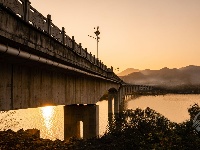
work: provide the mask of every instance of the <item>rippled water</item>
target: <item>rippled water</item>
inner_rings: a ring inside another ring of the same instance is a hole
[[[63,113],[64,115],[64,110],[63,106],[49,106],[47,107],[33,108],[21,110],[14,111],[10,111],[7,113],[0,113],[0,128],[2,131],[6,127],[16,131],[23,128],[24,130],[27,129],[36,128],[40,130],[41,136],[43,138],[48,138],[53,140],[57,139],[64,140],[64,118]],[[164,96],[143,96],[130,100],[126,102],[126,108],[130,109],[134,109],[138,107],[143,109],[144,108],[149,107],[164,115],[166,117],[175,122],[181,122],[190,118],[187,112],[187,108],[192,104],[197,103],[200,105],[200,95],[166,95]],[[99,106],[99,114],[100,112],[99,121],[100,132],[101,136],[106,130],[107,124],[108,118],[107,120],[108,106],[107,101],[102,101],[97,103]]]

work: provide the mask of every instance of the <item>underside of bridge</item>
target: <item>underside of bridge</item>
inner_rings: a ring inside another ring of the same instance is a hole
[[[65,70],[44,64],[38,64],[38,62],[32,63],[25,60],[20,61],[16,62],[8,62],[8,58],[1,54],[0,56],[1,60],[0,67],[1,68],[0,73],[0,110],[4,110],[19,109],[39,107],[50,105],[60,105],[83,104],[96,104],[100,99],[109,89],[114,87],[118,88],[117,84],[101,79],[89,76],[83,74],[75,73],[71,71]],[[2,61],[7,58],[7,62]]]
[[[82,48],[81,44],[78,45],[73,38],[69,38],[65,33],[64,27],[61,30],[53,24],[51,18],[42,16],[39,12],[31,6],[29,0],[10,0],[8,1],[0,0],[0,111],[5,110],[9,110],[31,108],[53,105],[65,105],[64,110],[65,140],[72,136],[79,136],[79,132],[80,126],[79,122],[82,121],[84,130],[83,135],[84,138],[92,137],[98,135],[99,115],[99,108],[95,105],[105,93],[108,93],[108,115],[111,120],[112,118],[112,102],[114,98],[114,113],[118,113],[121,99],[128,94],[132,94],[135,89],[128,86],[124,88],[121,87],[122,83],[121,79],[114,74],[112,67],[108,68],[99,60],[85,49]]]
[[[14,13],[17,8],[13,6],[11,2],[5,1],[5,5],[9,6],[13,9],[4,8],[4,3],[0,7],[1,14],[0,17],[1,20],[0,25],[0,98],[0,110],[22,109],[27,108],[40,107],[48,105],[61,105],[84,104],[96,104],[99,100],[110,88],[114,88],[118,89],[120,85],[120,80],[113,80],[109,75],[107,67],[77,44],[74,40],[70,40],[65,33],[62,34],[64,38],[62,42],[56,39],[53,31],[57,28],[50,22],[50,27],[52,31],[48,33],[44,32],[47,29],[41,30],[29,23],[35,20],[26,21],[19,17]],[[28,9],[31,7],[27,0],[22,4],[27,5],[27,12],[33,13]],[[15,3],[18,3],[20,8],[26,8],[16,0],[11,0]],[[60,34],[60,31],[58,30],[55,35]],[[37,14],[35,9],[35,14],[32,14],[32,17]],[[24,16],[24,13],[19,15]],[[38,24],[36,21],[34,25]],[[64,41],[68,43],[63,43]]]
[[[97,136],[99,132],[99,109],[96,104],[105,93],[109,93],[109,89],[118,89],[119,85],[115,83],[108,81],[104,79],[98,78],[69,70],[53,66],[47,64],[29,60],[23,58],[10,55],[4,53],[0,53],[0,110],[6,110],[21,109],[39,107],[53,105],[65,105],[64,110],[64,133],[65,139],[69,139],[72,136],[80,137],[80,121],[84,122],[83,123],[83,137],[86,138]]]

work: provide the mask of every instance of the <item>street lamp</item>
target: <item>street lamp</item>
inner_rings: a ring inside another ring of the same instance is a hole
[[[97,59],[98,57],[98,44],[100,37],[99,38],[100,31],[99,30],[99,26],[97,26],[97,30],[94,32],[96,36],[96,38],[92,36],[88,35],[88,36],[93,38],[97,40]],[[95,27],[94,28],[95,30]]]

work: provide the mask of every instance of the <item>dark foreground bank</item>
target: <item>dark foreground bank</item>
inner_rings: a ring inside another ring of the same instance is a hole
[[[193,120],[200,110],[200,107],[196,104],[187,109],[190,115],[190,120],[179,124],[170,121],[166,118],[160,114],[149,108],[147,108],[144,110],[139,109],[133,110],[129,110],[125,111],[118,116],[112,123],[109,128],[109,131],[104,136],[85,140],[72,138],[67,143],[63,141],[57,140],[53,141],[46,139],[42,139],[37,136],[30,134],[21,130],[14,132],[10,130],[0,132],[0,150],[15,149],[28,149],[26,150],[34,149],[40,150],[65,149],[74,150],[78,149],[82,150],[84,149],[91,150],[89,149],[100,150],[108,150],[113,149],[117,150],[148,149],[200,149],[200,138],[199,134],[193,126]]]

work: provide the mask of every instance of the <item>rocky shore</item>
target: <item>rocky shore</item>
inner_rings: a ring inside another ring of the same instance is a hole
[[[72,138],[67,142],[59,140],[52,141],[48,139],[44,139],[37,137],[39,136],[32,135],[28,133],[21,129],[20,131],[15,132],[11,130],[4,131],[0,131],[0,150],[51,150],[64,150],[62,149],[69,150],[103,150],[101,149],[109,150],[113,148],[117,149],[121,149],[125,148],[126,143],[123,139],[122,141],[115,140],[114,141],[115,137],[108,135],[104,136],[100,138],[98,137],[85,140]],[[134,141],[133,144],[127,144],[127,146],[132,147],[132,149],[134,145]],[[130,142],[128,139],[126,140]]]
[[[58,140],[53,141],[46,139],[39,138],[38,136],[32,135],[28,133],[21,129],[20,131],[15,132],[11,130],[4,131],[0,131],[0,149],[2,150],[6,150],[10,149],[11,150],[19,150],[23,149],[30,150],[34,149],[41,150],[60,149],[70,149],[70,144],[66,144],[65,142]]]

